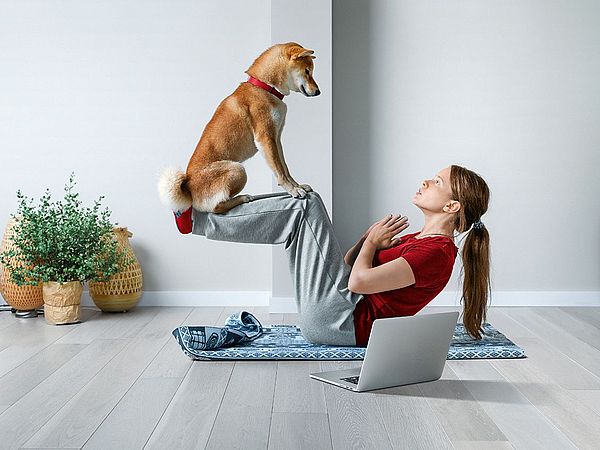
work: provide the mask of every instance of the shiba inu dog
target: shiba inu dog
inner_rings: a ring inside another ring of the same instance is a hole
[[[206,126],[188,165],[185,173],[176,168],[167,168],[160,175],[158,189],[162,202],[172,208],[177,219],[183,215],[191,215],[192,207],[199,211],[223,213],[236,206],[253,200],[251,195],[237,195],[245,187],[247,175],[242,163],[260,151],[274,174],[279,185],[293,196],[303,198],[311,189],[310,185],[297,183],[290,173],[284,158],[281,135],[284,126],[287,108],[282,99],[292,91],[301,93],[309,98],[320,94],[319,88],[313,77],[313,51],[293,42],[272,46],[261,54],[245,72],[250,78],[241,83],[234,92],[223,100]]]

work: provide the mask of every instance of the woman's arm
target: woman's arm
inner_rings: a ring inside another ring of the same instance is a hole
[[[366,235],[363,235],[355,245],[348,250],[344,258],[345,263],[350,266],[354,264],[357,257],[366,238]]]
[[[354,264],[349,278],[348,287],[350,291],[361,294],[368,294],[403,288],[411,285],[415,283],[415,278],[412,269],[406,260],[402,257],[400,257],[381,265],[373,268],[372,263],[377,246],[367,239],[363,244],[359,254]]]
[[[353,266],[362,246],[372,229],[377,225],[383,222],[387,217],[374,223],[367,229],[363,235],[359,240],[353,247],[349,249],[344,258],[345,263],[351,266]]]
[[[373,267],[372,263],[376,250],[389,248],[397,243],[398,239],[392,237],[408,227],[407,219],[399,216],[388,216],[375,224],[371,227],[355,261],[349,279],[348,288],[353,292],[365,294],[396,289],[410,285],[415,282],[414,275],[407,261],[401,257],[377,267]]]

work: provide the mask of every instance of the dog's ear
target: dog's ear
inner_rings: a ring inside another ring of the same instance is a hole
[[[288,50],[288,53],[290,57],[290,59],[294,60],[305,57],[310,57],[313,59],[317,58],[316,57],[311,55],[314,53],[314,50],[307,49],[300,47],[293,47]]]

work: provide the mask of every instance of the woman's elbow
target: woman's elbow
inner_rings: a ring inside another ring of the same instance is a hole
[[[348,284],[348,289],[353,292],[359,294],[368,294],[371,292],[367,292],[367,290],[362,281],[359,277],[350,277]]]
[[[348,285],[348,289],[353,292],[356,293],[360,294],[360,292],[358,290],[359,288],[356,281],[356,277],[353,277],[352,274],[349,278]]]

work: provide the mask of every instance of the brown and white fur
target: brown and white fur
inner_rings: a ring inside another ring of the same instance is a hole
[[[241,163],[261,151],[267,163],[273,172],[279,185],[293,196],[303,198],[311,189],[309,185],[297,183],[290,174],[284,158],[281,137],[287,110],[286,104],[271,93],[247,82],[242,82],[233,93],[221,102],[206,127],[184,173],[176,168],[165,169],[160,176],[158,188],[162,202],[175,211],[183,211],[192,206],[199,211],[223,213],[240,204],[252,201],[252,195],[237,195],[245,186],[247,179],[246,171]],[[313,77],[313,50],[306,49],[295,42],[275,45],[268,49],[257,58],[245,73],[274,87],[282,94],[287,95],[292,91],[302,93],[308,97],[319,95],[320,91]]]

